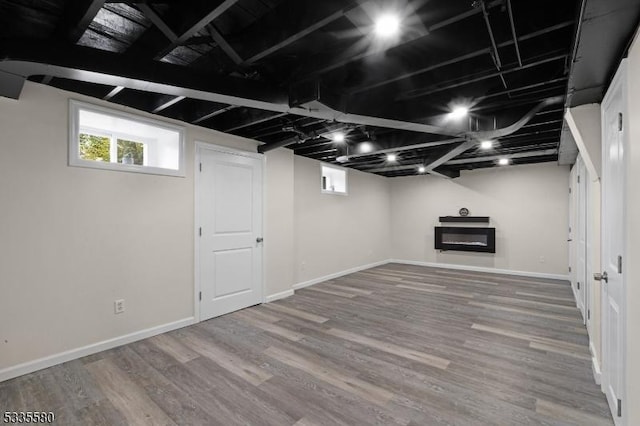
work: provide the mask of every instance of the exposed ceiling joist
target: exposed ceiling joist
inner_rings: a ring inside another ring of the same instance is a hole
[[[242,64],[243,60],[227,41],[220,33],[214,25],[211,23],[206,26],[207,30],[211,37],[214,41],[227,55],[236,65]]]
[[[414,90],[400,94],[397,99],[412,99],[426,96],[443,91],[468,85],[490,79],[536,67],[560,60],[564,60],[568,57],[568,53],[562,53],[552,52],[551,56],[544,55],[545,57],[528,62],[522,65],[514,64],[509,68],[498,71],[481,72],[479,76],[468,76],[463,78],[459,78],[454,82],[439,83],[437,86]]]
[[[184,96],[170,96],[166,97],[162,97],[164,98],[159,102],[157,106],[153,108],[151,112],[155,114],[160,112],[182,101],[187,97]]]
[[[466,19],[482,12],[478,9],[471,9],[471,10],[444,20],[429,27],[424,31],[411,34],[394,44],[378,48],[364,48],[364,50],[358,53],[350,52],[345,52],[336,60],[334,54],[325,55],[321,55],[300,70],[297,74],[304,77],[304,79],[311,78],[343,66],[355,61],[363,59],[390,49],[416,41],[439,29]],[[504,0],[495,0],[486,5],[490,8],[500,6],[504,3]]]
[[[244,62],[247,65],[257,62],[298,41],[316,31],[343,17],[351,9],[359,6],[357,1],[349,1],[337,11],[321,14],[314,14],[315,10],[307,4],[302,0],[295,0],[281,4],[275,11],[273,16],[265,19],[268,22],[281,19],[278,12],[278,8],[305,8],[306,12],[300,20],[292,23],[294,26],[294,30],[283,37],[282,36],[270,46],[254,54]],[[325,0],[322,5],[328,4]],[[317,4],[317,0],[312,1]],[[254,29],[256,30],[265,31],[260,29]]]
[[[238,106],[234,105],[229,105],[229,106],[217,109],[215,109],[212,111],[204,114],[198,117],[191,121],[192,124],[198,124],[202,122],[210,119],[217,116],[225,113],[234,109],[238,108]]]
[[[63,20],[64,26],[60,28],[60,33],[65,33],[66,39],[70,42],[75,43],[81,38],[104,4],[105,0],[91,0],[87,1],[75,0],[71,0],[66,9],[66,14]]]
[[[239,0],[224,0],[206,14],[199,20],[184,32],[175,40],[171,42],[171,44],[162,49],[160,52],[155,55],[154,59],[159,60],[163,58],[173,50],[184,43],[193,36],[218,17],[224,13],[230,8],[236,4]]]
[[[122,86],[115,86],[105,97],[104,95],[103,100],[107,100],[107,101],[111,99],[123,90],[124,90],[124,87]]]
[[[141,12],[164,34],[171,43],[175,43],[178,39],[177,35],[164,21],[155,11],[149,4],[145,3],[136,3],[136,5]]]
[[[443,67],[452,65],[490,53],[490,48],[485,48],[473,51],[439,63],[431,64],[425,67],[419,68],[410,72],[400,74],[377,82],[364,85],[351,90],[350,94],[357,94],[366,91],[375,89],[429,72]],[[525,35],[519,38],[518,41],[521,42],[545,35],[574,25],[574,21],[565,21],[565,22],[542,29]],[[513,39],[499,44],[500,49],[514,44]]]
[[[236,131],[255,125],[263,123],[280,118],[287,115],[287,113],[276,113],[268,111],[259,111],[255,110],[250,116],[241,122],[235,123],[230,127],[223,130],[225,132],[232,132]]]

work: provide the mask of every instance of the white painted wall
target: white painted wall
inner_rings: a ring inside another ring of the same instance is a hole
[[[626,119],[626,129],[629,133],[625,141],[631,141],[625,148],[625,154],[627,158],[626,195],[627,206],[626,225],[627,240],[626,245],[626,268],[627,308],[626,390],[626,402],[627,426],[640,424],[640,395],[640,261],[640,219],[640,192],[637,186],[640,181],[640,38],[636,37],[629,54],[628,61],[628,95],[629,107]]]
[[[265,224],[265,265],[268,295],[282,297],[291,293],[294,282],[294,261],[293,257],[294,249],[294,170],[293,151],[288,149],[277,149],[267,153],[266,184],[266,195],[267,199],[265,209],[266,213]]]
[[[67,166],[68,126],[68,98],[74,98],[125,110],[130,109],[33,83],[27,82],[19,102],[0,97],[0,315],[0,373],[8,367],[159,326],[191,318],[194,311],[194,140],[255,151],[256,142],[193,126],[186,126],[186,177],[182,178],[100,170]],[[267,163],[266,233],[273,236],[266,254],[267,296],[292,285],[291,265],[293,241],[286,228],[292,221],[292,160],[289,153],[273,152]],[[114,299],[125,299],[126,313],[114,315]]]
[[[348,195],[329,194],[321,193],[321,162],[297,156],[294,158],[295,217],[295,282],[299,284],[321,277],[389,259],[390,185],[386,178],[353,170],[348,170]]]
[[[539,164],[463,172],[460,178],[448,180],[427,176],[396,178],[391,180],[391,224],[392,258],[424,262],[484,267],[567,276],[568,260],[567,234],[568,226],[569,167],[559,167],[555,164]],[[496,254],[455,252],[439,252],[434,249],[434,226],[438,226],[438,216],[457,215],[460,207],[468,207],[471,215],[491,217],[491,226],[496,227]]]

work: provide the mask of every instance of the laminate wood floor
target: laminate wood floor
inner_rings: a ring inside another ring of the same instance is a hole
[[[587,335],[567,282],[389,264],[302,289],[290,298],[248,309],[11,380],[0,384],[0,409],[15,411],[32,410],[55,411],[59,425],[239,425],[613,425],[604,396],[593,380]]]

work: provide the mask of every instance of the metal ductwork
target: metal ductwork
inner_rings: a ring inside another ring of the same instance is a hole
[[[478,141],[494,139],[510,135],[518,131],[534,118],[538,112],[551,105],[560,104],[564,101],[564,97],[560,96],[544,99],[520,119],[514,123],[506,127],[489,131],[473,132],[468,132],[458,137],[441,141],[430,142],[380,150],[372,152],[353,154],[340,157],[336,160],[345,163],[356,158],[391,153],[395,153],[410,150],[433,147],[441,145],[459,143],[459,145],[441,157],[426,165],[427,171],[435,169],[435,168],[475,146]]]

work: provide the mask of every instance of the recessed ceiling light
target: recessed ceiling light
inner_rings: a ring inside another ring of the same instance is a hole
[[[450,114],[450,117],[454,119],[460,119],[468,115],[469,111],[469,108],[465,106],[458,106],[454,107]]]
[[[493,146],[493,141],[489,140],[485,140],[487,141],[482,141],[480,147],[483,149],[491,149]]]
[[[387,38],[391,37],[395,35],[399,32],[400,26],[400,20],[398,16],[394,14],[390,13],[385,14],[381,15],[376,19],[375,26],[375,31],[376,35],[380,37]]]
[[[511,161],[507,158],[501,158],[499,161],[499,165],[508,165],[510,162]]]
[[[360,153],[368,153],[372,151],[373,151],[373,147],[371,143],[367,142],[364,142],[359,145],[359,149]]]
[[[340,143],[345,141],[345,134],[342,132],[335,132],[337,133],[333,133],[332,137],[333,141]]]
[[[390,162],[395,162],[397,159],[397,155],[395,154],[387,154],[387,161]]]
[[[418,172],[421,173],[425,173],[426,169],[424,166],[421,166],[418,168]]]

